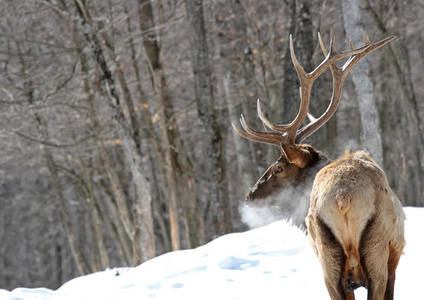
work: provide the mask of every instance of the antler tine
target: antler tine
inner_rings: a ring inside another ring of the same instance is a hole
[[[294,144],[295,139],[297,131],[305,119],[306,117],[309,106],[310,93],[310,89],[314,80],[314,78],[312,81],[308,80],[308,75],[304,70],[304,69],[300,64],[297,59],[294,51],[292,35],[290,33],[289,40],[290,52],[293,64],[295,68],[299,78],[300,82],[300,107],[297,115],[293,121],[286,126],[290,129],[287,130],[288,134],[288,138],[287,139],[289,144]]]
[[[308,110],[307,116],[310,122],[314,122],[316,119]]]
[[[325,57],[328,55],[328,52],[323,43],[320,33],[318,31],[318,40],[322,51]],[[330,46],[331,44],[331,39],[330,41]],[[352,50],[354,49],[352,48],[351,48]]]
[[[308,116],[310,123],[298,131],[296,138],[296,142],[299,143],[309,136],[317,130],[331,118],[334,114],[338,106],[340,98],[341,90],[343,83],[339,84],[340,74],[340,70],[334,63],[329,66],[332,74],[333,80],[333,92],[330,103],[327,109],[321,117],[316,118],[308,111]],[[322,40],[320,33],[318,31],[318,39],[322,52],[327,59],[331,54],[336,52],[334,46],[334,36],[333,29],[331,26],[330,33],[330,45],[331,53],[329,54]],[[351,50],[354,50],[354,46],[351,39],[349,41]]]
[[[262,111],[259,98],[258,100],[257,98],[257,112],[258,116],[262,122],[263,122],[266,127],[274,131],[275,132],[282,134],[286,133],[290,128],[290,125],[276,125],[272,123],[267,119]]]
[[[239,129],[232,123],[232,125],[235,131],[241,136],[250,140],[259,142],[264,143],[271,144],[279,146],[284,138],[284,136],[278,133],[272,132],[262,132],[254,130],[248,125],[243,115],[241,115],[240,121],[242,128],[246,131],[243,131]]]
[[[370,42],[368,37],[367,35],[365,43],[369,43],[362,47],[357,49],[361,49],[363,50],[356,54],[351,56],[341,69],[344,73],[344,77],[348,74],[351,69],[355,66],[358,61],[370,53],[379,48],[383,46],[396,38],[395,36],[390,36],[376,43],[370,44]]]
[[[335,40],[333,27],[331,25],[330,30],[330,51],[331,53],[335,53],[336,52],[335,45]],[[327,56],[327,54],[324,55]],[[322,39],[321,42],[322,44]]]
[[[354,49],[354,45],[352,39],[353,38],[349,38],[349,44],[351,49],[353,50]]]
[[[365,45],[369,45],[370,43],[369,37],[367,33],[365,39]]]
[[[365,46],[355,49],[352,41],[350,38],[349,41],[351,51],[344,51],[340,53],[342,54],[351,52],[351,54],[347,62],[343,66],[342,68],[338,68],[334,63],[329,66],[333,77],[333,92],[329,106],[322,116],[312,121],[297,132],[296,142],[299,143],[311,135],[330,119],[334,114],[338,106],[340,99],[344,81],[347,75],[357,62],[368,54],[388,43],[396,37],[389,37],[371,45],[368,35],[365,36]],[[318,37],[323,54],[328,56],[319,34]]]
[[[301,102],[299,111],[295,119],[289,124],[277,125],[270,122],[264,115],[261,109],[259,99],[257,105],[258,115],[261,120],[267,127],[276,132],[282,133],[287,133],[287,143],[293,144],[295,139],[297,130],[300,127],[306,116],[309,104],[309,95],[308,90],[310,90],[308,84],[307,75],[304,69],[298,61],[295,55],[293,44],[293,39],[290,33],[289,39],[289,43],[291,58],[299,78],[301,82],[300,94]]]

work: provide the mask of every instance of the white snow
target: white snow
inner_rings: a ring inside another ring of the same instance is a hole
[[[225,235],[197,249],[171,252],[148,261],[135,268],[121,268],[104,271],[73,279],[55,291],[44,288],[29,289],[25,288],[18,288],[12,291],[0,290],[0,299],[18,300],[34,299],[39,300],[62,299],[205,299],[223,300],[228,299],[329,299],[323,280],[322,269],[303,232],[283,221],[278,221],[269,225],[242,233],[236,233]],[[404,210],[407,216],[406,227],[406,247],[397,271],[395,294],[395,299],[424,300],[424,295],[422,284],[424,265],[424,240],[422,232],[424,228],[424,208],[405,207]],[[362,288],[355,292],[357,299],[366,299],[366,290]]]

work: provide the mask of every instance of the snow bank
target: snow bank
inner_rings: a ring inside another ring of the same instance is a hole
[[[278,221],[269,225],[242,233],[228,234],[196,249],[171,252],[146,262],[135,268],[121,268],[104,271],[73,279],[55,291],[43,288],[32,289],[20,288],[10,291],[0,290],[0,299],[19,300],[34,299],[38,300],[63,299],[234,299],[305,299],[310,297],[316,299],[329,299],[323,280],[321,267],[310,246],[304,233],[283,221]],[[424,269],[424,239],[421,231],[424,226],[424,208],[412,208],[408,207],[404,209],[407,216],[406,227],[407,247],[398,267],[395,294],[396,299],[424,299],[424,294],[421,287],[422,276],[417,272]],[[366,289],[359,289],[356,293],[357,299],[366,299]]]

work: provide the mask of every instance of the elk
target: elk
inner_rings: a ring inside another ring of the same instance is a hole
[[[334,161],[308,144],[302,144],[303,140],[312,135],[334,115],[340,100],[343,84],[347,75],[357,62],[368,54],[391,41],[393,36],[371,44],[367,35],[363,47],[355,48],[350,39],[350,50],[336,52],[333,29],[331,27],[329,52],[325,47],[318,33],[318,40],[325,59],[310,73],[306,73],[294,55],[292,36],[289,41],[292,60],[300,81],[300,108],[294,120],[290,124],[277,125],[270,122],[262,111],[259,100],[257,104],[258,116],[264,125],[264,131],[258,131],[250,128],[242,114],[240,121],[243,131],[233,125],[236,132],[243,137],[253,141],[275,145],[281,148],[281,154],[277,161],[270,166],[247,195],[246,202],[249,206],[279,205],[285,219],[290,219],[301,228],[306,226],[308,238],[322,266],[326,286],[331,299],[355,299],[354,290],[362,286],[368,289],[368,299],[393,299],[395,275],[396,268],[405,245],[404,234],[404,215],[401,203],[390,188],[384,172],[365,151],[348,151],[338,159]],[[329,67],[333,80],[333,89],[330,103],[326,111],[317,119],[308,112],[312,84]],[[295,191],[301,189],[310,190],[310,197],[293,197],[287,196],[287,191]],[[344,57],[348,59],[340,68],[335,63]],[[300,129],[307,116],[311,121]],[[293,214],[297,207],[300,211],[299,217]],[[283,195],[286,199],[277,199]]]

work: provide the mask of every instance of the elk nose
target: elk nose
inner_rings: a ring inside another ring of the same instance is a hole
[[[247,195],[244,201],[244,204],[248,206],[249,207],[255,206],[258,203],[255,203],[254,198],[251,191],[247,194]]]
[[[244,201],[247,202],[251,201],[251,192],[250,190],[246,197]]]

